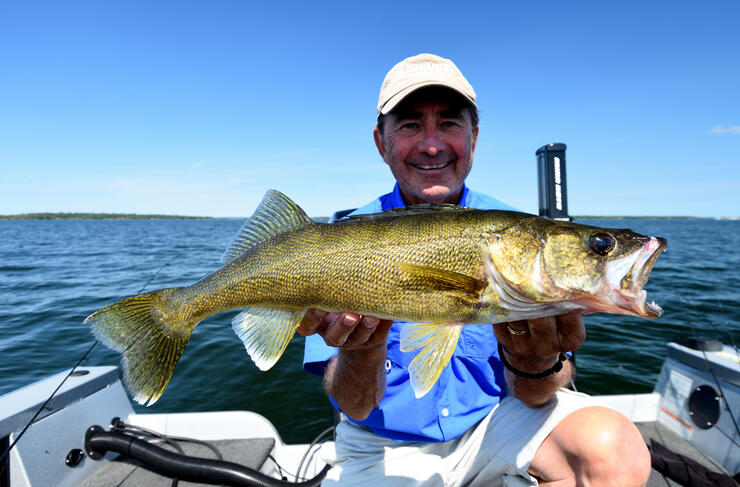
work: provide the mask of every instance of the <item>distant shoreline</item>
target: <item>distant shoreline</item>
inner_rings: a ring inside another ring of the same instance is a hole
[[[199,220],[211,220],[219,218],[228,219],[245,219],[249,217],[219,217],[151,214],[87,213],[41,212],[43,213],[28,213],[13,215],[0,215],[0,220],[171,220],[176,219]],[[624,220],[628,219],[641,220],[709,220],[740,221],[740,217],[706,217],[684,216],[630,216],[576,215],[571,217],[575,220],[601,219],[608,220]],[[329,217],[311,217],[318,221],[328,221]]]
[[[594,219],[617,220],[627,219],[644,220],[724,220],[733,221],[740,220],[740,217],[707,217],[685,216],[610,216],[589,216],[580,215],[571,217],[575,220],[584,219]]]
[[[45,213],[30,213],[14,215],[0,215],[0,220],[152,220],[179,219],[210,220],[214,218],[210,217],[187,216],[175,215],[143,214],[94,213]]]

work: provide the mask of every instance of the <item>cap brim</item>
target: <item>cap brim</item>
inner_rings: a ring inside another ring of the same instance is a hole
[[[402,90],[391,97],[378,111],[378,115],[384,115],[391,111],[404,99],[409,95],[418,89],[430,86],[439,86],[447,88],[458,93],[474,107],[477,108],[475,101],[457,88],[445,83],[434,81],[428,81],[412,85]]]

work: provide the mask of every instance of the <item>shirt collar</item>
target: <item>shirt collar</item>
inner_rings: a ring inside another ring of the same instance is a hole
[[[390,197],[382,201],[382,209],[383,211],[396,208],[402,208],[406,206],[402,197],[398,183],[396,181],[393,191],[389,194]],[[463,206],[467,206],[469,191],[467,186],[463,183],[461,198],[457,205]]]

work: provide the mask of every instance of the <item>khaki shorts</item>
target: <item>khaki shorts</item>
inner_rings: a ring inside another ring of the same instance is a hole
[[[538,486],[537,481],[527,471],[538,448],[558,423],[570,413],[596,403],[589,396],[562,388],[549,402],[539,408],[529,408],[516,398],[508,396],[478,424],[456,439],[441,443],[415,442],[397,442],[377,435],[347,420],[342,420],[337,427],[335,444],[326,444],[319,453],[322,458],[333,466],[321,486],[483,486]]]

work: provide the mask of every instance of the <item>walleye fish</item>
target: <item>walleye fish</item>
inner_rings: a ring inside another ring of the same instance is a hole
[[[421,349],[409,366],[411,383],[418,398],[431,388],[450,359],[464,324],[483,324],[550,316],[572,311],[617,313],[652,318],[662,315],[661,307],[647,301],[644,286],[659,254],[668,245],[664,238],[642,236],[626,229],[608,229],[558,221],[511,211],[469,209],[452,205],[422,205],[323,224],[312,221],[304,211],[280,192],[270,190],[224,254],[223,267],[190,286],[162,289],[133,296],[100,309],[85,320],[99,341],[122,354],[123,382],[137,403],[151,405],[160,398],[195,326],[209,315],[244,307],[231,323],[258,369],[267,370],[280,358],[308,308],[351,312],[414,323],[402,328],[401,349],[406,352]]]

